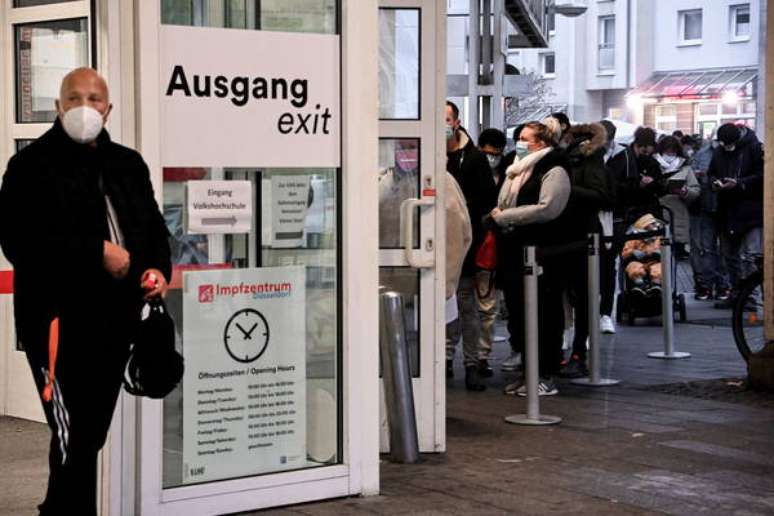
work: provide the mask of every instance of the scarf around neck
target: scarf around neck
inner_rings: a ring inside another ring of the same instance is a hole
[[[528,181],[532,174],[535,166],[540,160],[552,150],[552,147],[547,147],[531,153],[510,165],[506,171],[506,177],[499,194],[498,199],[498,208],[503,209],[515,206],[519,191],[524,184]]]

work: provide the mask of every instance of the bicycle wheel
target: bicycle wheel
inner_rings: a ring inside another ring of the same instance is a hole
[[[734,302],[732,319],[734,339],[737,347],[744,359],[748,361],[751,354],[761,351],[766,343],[764,332],[764,314],[762,281],[763,277],[762,271],[758,271],[743,281]]]

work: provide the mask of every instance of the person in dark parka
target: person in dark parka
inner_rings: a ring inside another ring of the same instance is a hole
[[[762,254],[763,202],[763,147],[752,130],[728,123],[718,128],[717,137],[720,144],[714,151],[708,170],[708,175],[718,195],[718,212],[721,228],[721,252],[728,268],[732,290],[739,286],[739,282],[754,271],[756,258]],[[722,308],[731,306],[730,299],[718,306]]]
[[[482,220],[496,204],[497,196],[497,186],[493,180],[489,163],[485,155],[476,147],[475,143],[461,125],[458,108],[454,103],[447,101],[446,112],[447,150],[447,170],[457,181],[465,197],[472,227],[473,240],[465,259],[457,293],[459,319],[447,325],[447,377],[453,377],[453,358],[457,342],[462,338],[467,390],[482,391],[486,386],[481,382],[479,370],[480,340],[480,322],[477,310],[475,280],[477,269],[475,263],[475,256],[484,239],[485,233]]]
[[[614,201],[613,185],[609,184],[604,159],[607,149],[607,132],[600,123],[572,125],[562,139],[567,143],[566,154],[571,185],[570,207],[575,218],[575,224],[579,225],[578,234],[602,233],[599,215],[600,211],[613,209]],[[589,335],[588,316],[588,295],[587,253],[585,249],[567,256],[569,297],[575,313],[575,329],[571,357],[561,372],[564,377],[576,378],[589,375],[586,363],[586,341]]]
[[[50,473],[46,498],[39,508],[41,514],[96,515],[97,455],[105,441],[122,380],[130,345],[137,328],[144,299],[164,295],[171,272],[168,232],[153,195],[148,169],[138,153],[111,141],[103,126],[110,112],[107,84],[93,69],[76,69],[64,77],[57,106],[58,117],[49,131],[10,159],[0,190],[0,246],[14,267],[14,304],[17,335],[23,345],[39,392],[51,381],[51,401],[42,394],[44,412],[52,432],[49,460]],[[50,322],[59,318],[59,342],[54,376],[50,381],[48,343]]]

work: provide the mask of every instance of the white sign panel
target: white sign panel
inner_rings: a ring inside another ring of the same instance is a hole
[[[244,233],[250,232],[253,213],[253,204],[252,185],[250,181],[188,181],[186,185],[187,189],[187,206],[188,234],[205,234]]]
[[[162,138],[162,165],[169,167],[191,166],[246,167],[340,167],[340,68],[339,35],[289,33],[162,25],[160,29],[161,51],[160,85]]]
[[[305,271],[304,267],[272,268],[184,272],[183,327],[185,370],[183,381],[183,483],[198,483],[303,467],[306,462],[306,416]]]
[[[276,175],[271,178],[272,227],[272,248],[293,248],[302,247],[309,198],[310,176],[290,175]]]

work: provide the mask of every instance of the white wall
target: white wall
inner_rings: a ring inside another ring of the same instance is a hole
[[[588,2],[588,12],[580,18],[585,26],[586,36],[578,49],[585,52],[586,88],[591,90],[612,89],[623,88],[627,86],[627,24],[628,2],[624,0],[613,1],[609,0],[597,1]],[[615,16],[615,58],[614,69],[599,70],[599,54],[598,47],[600,40],[600,17]]]
[[[658,37],[653,39],[654,51],[654,70],[659,71],[682,70],[739,66],[756,66],[759,61],[758,43],[760,14],[758,0],[647,0],[655,3],[655,27]],[[701,46],[679,46],[678,11],[699,8],[703,11]],[[730,21],[730,6],[749,3],[751,14],[751,34],[748,42],[731,42]]]

